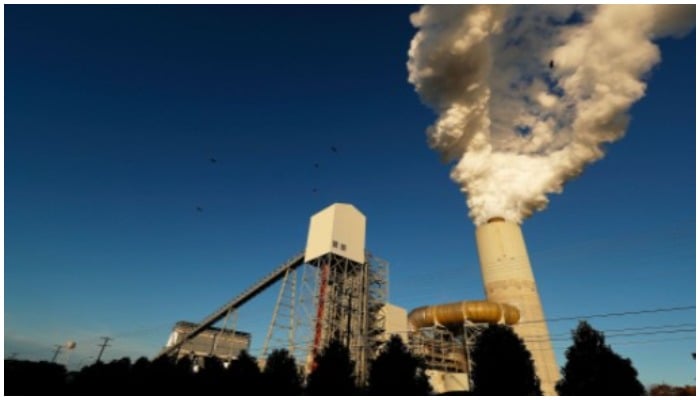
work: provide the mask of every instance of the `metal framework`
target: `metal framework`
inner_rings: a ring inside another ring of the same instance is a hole
[[[476,339],[489,324],[483,323],[473,323],[469,321],[464,322],[462,335],[467,362],[467,375],[469,388],[473,387],[472,373],[474,366],[473,358],[470,356],[475,345]]]
[[[477,336],[489,325],[485,323],[474,323],[466,319],[461,326],[449,328],[438,324],[433,326],[419,329],[409,333],[409,349],[413,354],[423,357],[429,369],[445,372],[466,373],[469,387],[472,387],[471,371],[473,370],[474,364],[471,356]]]
[[[301,283],[300,290],[298,294],[297,310],[295,313],[296,320],[295,333],[295,344],[293,348],[293,353],[296,359],[301,363],[310,364],[311,355],[311,351],[313,344],[315,325],[315,314],[318,308],[318,303],[317,288],[319,287],[320,277],[319,269],[306,263],[301,270]]]
[[[229,319],[232,319],[232,326],[230,331],[235,333],[235,329],[237,318],[237,309],[231,309],[227,311],[225,316],[222,328],[214,337],[211,350],[210,352],[210,356],[217,354],[217,347],[220,338],[224,332],[227,332],[227,328]],[[231,345],[230,348],[225,360],[225,361],[230,362],[233,358],[233,348]]]
[[[309,262],[318,269],[317,295],[315,303],[316,307],[313,335],[309,356],[310,360],[334,339],[346,345],[355,364],[355,372],[358,383],[364,383],[368,376],[368,366],[381,342],[382,325],[379,311],[386,302],[388,287],[388,263],[367,253],[366,262],[361,264],[334,254],[326,254]],[[313,369],[313,365],[307,365],[307,369]]]
[[[290,270],[282,279],[270,322],[262,349],[258,356],[261,359],[265,359],[273,349],[284,348],[288,350],[299,363],[308,363],[312,346],[315,316],[318,300],[317,291],[319,280],[319,269],[309,264],[304,264],[295,270]]]
[[[263,291],[281,279],[286,275],[288,270],[294,270],[303,264],[304,254],[305,253],[301,252],[288,260],[262,279],[208,316],[198,324],[196,328],[171,345],[164,348],[156,355],[155,359],[167,356],[175,355],[180,347],[185,343],[191,340],[206,329],[211,327],[223,318],[230,312],[237,309]]]
[[[432,369],[445,372],[467,372],[467,364],[465,348],[463,342],[449,330],[439,325],[431,327],[423,328],[409,335],[409,347],[412,353],[422,357],[425,361],[428,369]]]
[[[257,283],[208,316],[191,331],[160,352],[156,358],[177,354],[179,348],[224,318],[224,329],[230,320],[236,321],[236,310],[260,293],[279,281],[280,286],[260,357],[264,359],[272,348],[286,348],[299,363],[304,363],[308,373],[313,367],[312,362],[315,356],[334,339],[346,345],[355,364],[355,373],[359,384],[367,381],[369,363],[375,356],[382,342],[383,326],[383,317],[380,312],[388,298],[388,263],[366,252],[366,263],[359,263],[334,254],[326,254],[305,264],[303,252],[292,257]],[[211,353],[215,353],[219,340],[218,335],[212,338]]]
[[[272,337],[275,330],[288,330],[288,343],[281,347],[289,347],[291,352],[294,346],[294,338],[295,326],[294,315],[296,287],[296,271],[287,270],[282,281],[280,289],[274,309],[272,319],[267,332],[262,351],[262,356],[267,357],[269,348]]]

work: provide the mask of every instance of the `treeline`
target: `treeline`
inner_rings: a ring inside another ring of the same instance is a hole
[[[176,360],[165,358],[151,361],[143,357],[132,363],[129,357],[105,363],[99,362],[83,368],[78,372],[67,372],[64,366],[52,363],[11,360],[5,360],[5,395],[248,395],[390,395],[428,395],[431,390],[422,360],[412,355],[398,336],[393,336],[375,360],[371,368],[367,386],[359,387],[355,384],[354,365],[350,358],[347,348],[338,342],[332,342],[316,357],[314,371],[305,379],[292,355],[285,349],[274,350],[267,358],[261,370],[255,360],[244,351],[226,367],[217,358],[207,358],[201,366],[195,366],[187,356]]]
[[[65,367],[53,363],[5,360],[5,395],[297,395],[426,395],[432,392],[424,361],[410,353],[399,336],[392,336],[371,364],[366,385],[357,386],[353,363],[346,348],[340,342],[332,342],[315,358],[313,371],[307,376],[303,376],[293,356],[286,349],[275,350],[268,357],[262,370],[254,359],[244,352],[226,368],[218,359],[211,358],[196,366],[187,357],[176,360],[165,358],[153,361],[141,357],[132,363],[128,358],[86,366],[78,372],[67,372]],[[556,385],[558,395],[598,396],[613,395],[643,395],[647,393],[637,378],[637,373],[630,360],[620,357],[607,345],[603,334],[582,320],[572,334],[573,343],[566,352],[566,363],[561,369],[561,378]],[[541,395],[540,382],[536,374],[531,355],[520,338],[506,325],[489,325],[477,338],[472,352],[471,391],[452,394],[477,395]],[[695,386],[677,387],[654,385],[648,393],[652,395],[695,395]]]
[[[652,385],[648,393],[638,378],[638,374],[631,361],[616,354],[606,342],[604,334],[596,330],[585,321],[581,321],[572,333],[572,345],[565,351],[566,363],[561,369],[561,376],[555,387],[556,393],[562,396],[626,396],[655,395],[695,395],[695,386],[675,387],[667,385]],[[531,355],[520,338],[508,326],[492,325],[476,338],[472,360],[475,365],[472,374],[473,388],[469,394],[480,395],[541,395],[539,378],[536,376]]]

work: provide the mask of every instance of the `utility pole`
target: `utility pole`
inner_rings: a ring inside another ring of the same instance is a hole
[[[112,338],[108,337],[101,337],[101,338],[103,341],[103,343],[98,345],[99,348],[100,346],[100,350],[96,360],[96,363],[99,362],[104,351],[105,347],[109,347],[108,342],[112,340]]]
[[[62,345],[55,345],[55,347],[56,349],[51,362],[54,363],[56,360],[60,352],[63,347]]]

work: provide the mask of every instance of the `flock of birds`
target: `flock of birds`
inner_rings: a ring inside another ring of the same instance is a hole
[[[214,157],[210,157],[208,161],[212,164],[217,164],[218,160]],[[330,146],[330,148],[331,152],[335,153],[339,152],[338,151],[337,147],[333,146]],[[198,205],[197,207],[196,205],[196,211],[200,213],[204,211],[203,207]],[[318,162],[314,163],[314,168],[317,169],[321,166],[320,165]],[[316,193],[319,191],[318,190],[315,186],[312,190],[312,193]]]
[[[209,161],[211,164],[215,164],[219,161],[215,158],[210,156]],[[549,67],[550,69],[554,69],[555,65],[554,60],[550,60],[549,63]],[[336,153],[338,152],[338,149],[334,146],[330,146],[330,148],[331,152]],[[196,211],[200,213],[204,211],[203,207],[199,206],[196,206]],[[321,165],[317,162],[313,164],[315,169],[318,169]],[[316,193],[318,192],[318,188],[317,187],[313,187],[312,189],[312,193]]]

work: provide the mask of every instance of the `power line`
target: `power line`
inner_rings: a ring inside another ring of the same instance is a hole
[[[628,345],[645,344],[650,343],[673,342],[678,342],[688,340],[694,340],[697,338],[694,336],[686,336],[682,337],[674,338],[656,339],[636,341],[627,341],[610,343],[609,345],[619,346]],[[566,349],[571,346],[558,345],[553,348],[560,349]]]
[[[612,337],[631,336],[652,335],[670,333],[691,332],[695,332],[695,328],[691,329],[685,329],[665,330],[661,330],[644,332],[632,333],[622,333],[612,334],[608,337]]]
[[[642,330],[655,329],[672,328],[676,328],[692,326],[696,326],[695,323],[683,323],[681,324],[670,324],[650,326],[638,327],[621,328],[615,329],[606,329],[606,332],[623,332],[633,330]]]
[[[531,323],[554,322],[570,320],[585,320],[593,318],[601,318],[614,317],[628,315],[634,315],[655,313],[688,310],[697,308],[694,304],[688,306],[684,306],[644,310],[628,311],[607,313],[584,315],[565,317],[560,317],[538,320],[519,322],[522,325]]]
[[[626,333],[620,333],[608,335],[605,335],[606,338],[617,337],[642,336],[662,334],[685,333],[691,332],[695,332],[695,329],[675,329],[673,330],[661,330],[644,332]],[[549,339],[553,342],[557,342],[568,341],[572,338],[557,338],[555,339]],[[545,339],[537,339],[535,340],[527,340],[531,343],[544,342],[548,341]]]
[[[605,329],[604,333],[606,337],[613,336],[618,336],[614,333],[610,335],[610,332],[617,332],[640,331],[639,333],[641,334],[648,330],[653,329],[657,330],[660,329],[675,328],[696,327],[695,323],[683,323],[681,324],[669,324],[648,326],[638,327],[631,327],[612,329]],[[573,330],[566,333],[554,333],[549,335],[550,338],[571,337]],[[526,338],[531,339],[545,338],[548,335],[527,335]]]

